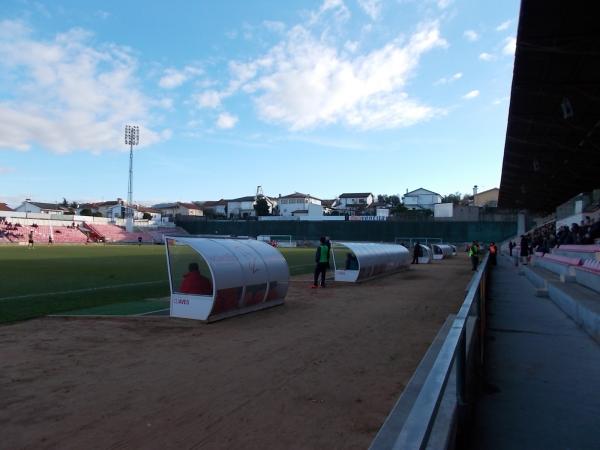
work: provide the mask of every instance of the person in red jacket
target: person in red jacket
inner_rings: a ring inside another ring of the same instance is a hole
[[[178,292],[187,294],[204,295],[212,295],[212,289],[211,282],[199,272],[199,267],[197,263],[193,262],[188,265],[188,273],[184,274],[180,287]]]

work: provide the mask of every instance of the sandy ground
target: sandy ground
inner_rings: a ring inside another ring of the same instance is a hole
[[[208,325],[195,322],[154,317],[127,319],[46,318],[0,327],[0,449],[55,448],[67,449],[120,448],[287,449],[364,449],[368,447],[447,315],[456,312],[463,299],[466,286],[471,274],[467,259],[463,255],[449,260],[413,267],[408,271],[359,285],[337,284],[325,289],[309,290],[308,275],[295,277],[287,298],[286,305]]]

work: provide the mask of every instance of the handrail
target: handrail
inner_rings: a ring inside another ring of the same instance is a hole
[[[486,255],[473,277],[463,303],[454,319],[447,336],[444,341],[435,361],[413,405],[393,446],[393,450],[420,450],[425,448],[454,363],[457,362],[457,388],[458,403],[462,404],[464,400],[466,340],[466,333],[467,319],[480,291],[487,270],[489,255]]]

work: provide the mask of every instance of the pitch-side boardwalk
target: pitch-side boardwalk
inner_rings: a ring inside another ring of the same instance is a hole
[[[536,297],[534,287],[504,258],[500,258],[499,264],[492,272],[491,292],[488,307],[489,312],[485,391],[476,407],[471,448],[488,450],[503,449],[600,449],[600,346],[547,298]]]

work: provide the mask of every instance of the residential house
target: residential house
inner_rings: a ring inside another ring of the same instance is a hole
[[[374,197],[372,193],[343,193],[338,198],[334,206],[335,210],[342,214],[355,215],[364,215],[369,207],[374,201]]]
[[[413,210],[423,210],[428,209],[434,212],[434,205],[441,203],[442,197],[441,195],[432,191],[422,188],[406,193],[402,198],[403,203],[406,208]]]
[[[51,214],[60,215],[64,214],[66,209],[61,206],[57,203],[50,203],[34,202],[27,200],[20,205],[13,211],[20,212],[40,214]]]
[[[286,216],[309,215],[311,216],[323,215],[323,209],[321,200],[310,195],[297,192],[293,192],[295,193],[284,196],[279,196],[277,200],[280,216]]]
[[[6,203],[0,203],[0,211],[10,212],[14,210],[13,209],[9,207]]]
[[[113,220],[119,218],[125,218],[125,207],[124,203],[122,199],[118,198],[117,200],[100,202],[86,203],[80,204],[77,210],[78,215],[85,210],[89,210],[93,214],[99,214],[103,217],[109,218]]]
[[[498,204],[499,188],[494,188],[478,193],[475,187],[474,192],[473,206],[482,207],[497,207]]]
[[[154,205],[152,208],[159,211],[162,217],[173,218],[179,215],[184,216],[204,216],[202,208],[197,205],[193,203],[181,202],[175,202],[173,203],[165,203]]]
[[[149,220],[154,221],[161,221],[162,216],[161,211],[155,208],[138,205],[133,208],[135,208],[134,217],[136,220],[143,219],[145,214],[152,216]]]
[[[244,218],[256,216],[254,207],[255,203],[255,196],[245,196],[235,199],[227,200],[227,208],[228,214],[230,218]]]
[[[214,217],[227,218],[227,208],[228,200],[222,199],[217,201],[213,201],[195,202],[197,204],[203,209],[205,215]]]

